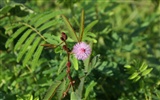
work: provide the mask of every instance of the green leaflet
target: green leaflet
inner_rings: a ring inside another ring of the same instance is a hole
[[[7,40],[7,41],[5,45],[6,48],[9,47],[9,46],[17,36],[21,34],[27,27],[24,26],[20,28]]]
[[[124,67],[128,69],[132,68],[131,67],[131,65],[125,65]]]
[[[92,27],[98,23],[98,20],[96,20],[92,22],[88,25],[86,27],[84,30],[85,33],[89,31]]]
[[[9,10],[13,8],[15,6],[5,6],[7,7],[3,7],[1,10],[0,8],[0,14],[5,14],[9,12]]]
[[[77,36],[70,23],[66,17],[62,15],[63,20],[67,28],[68,28],[69,32],[68,34],[70,38],[74,40],[76,42],[80,41],[79,40]]]
[[[61,42],[60,38],[57,38],[57,36],[49,34],[50,33],[45,33],[43,36],[47,39],[55,41],[58,45],[59,42]],[[54,44],[54,41],[53,43],[51,42],[52,43],[48,42],[51,44]]]
[[[80,30],[79,34],[80,32],[80,40],[78,41],[82,41],[83,36],[84,32],[84,10],[82,10],[81,15]]]
[[[60,64],[58,68],[58,73],[57,71],[58,76],[66,66],[67,61],[67,57],[65,57]]]
[[[59,53],[63,52],[62,48],[59,46],[55,48],[54,51],[55,53]]]
[[[58,45],[59,43],[60,41],[61,43],[60,39],[55,36],[48,33],[45,33],[43,36],[45,37],[47,42],[54,45]]]
[[[25,66],[28,62],[29,60],[32,56],[39,43],[41,39],[39,36],[34,42],[32,46],[31,47],[31,48],[26,55],[23,61],[23,66]]]
[[[21,38],[19,39],[14,48],[14,52],[15,51],[20,47],[21,47],[22,44],[30,34],[32,31],[33,30],[29,29],[26,31],[25,32]]]
[[[138,76],[134,78],[133,81],[134,82],[138,82],[136,81],[140,80],[141,76]]]
[[[63,78],[64,80],[64,78],[67,74],[68,73],[65,72],[61,73],[57,76],[55,80],[61,81]]]
[[[75,70],[78,70],[78,59],[73,56],[71,59],[71,60],[73,64],[73,68],[74,66]]]
[[[54,12],[47,14],[42,14],[45,16],[43,16],[39,19],[37,19],[37,21],[34,25],[36,28],[43,24],[44,23],[50,20],[50,19],[55,17],[55,16],[60,14],[60,12]]]
[[[97,55],[92,59],[91,64],[92,68],[94,68],[98,66],[98,63],[100,59],[100,55],[99,54]]]
[[[54,81],[54,82],[49,88],[43,100],[50,100],[54,95],[57,89],[60,85],[62,82],[60,81]]]
[[[93,38],[85,36],[83,39],[83,41],[87,41],[95,43],[97,43],[97,40]]]
[[[47,42],[51,44],[57,45],[58,43],[56,40],[49,38],[45,40],[47,41]]]
[[[89,32],[88,32],[84,33],[84,35],[82,41],[87,41],[95,43],[97,43],[97,40],[95,39],[96,37],[95,33]]]
[[[99,61],[100,59],[99,60],[100,55],[99,54],[95,56],[91,61],[91,64],[89,59],[86,59],[86,61],[83,61],[85,66],[85,73],[86,71],[88,75],[90,73],[92,69],[96,68],[100,63]]]
[[[22,24],[18,23],[15,24],[15,22],[13,25],[9,26],[8,27],[5,32],[5,34],[7,34],[11,35],[10,32],[11,31],[15,28],[20,27],[18,28],[22,27]],[[13,32],[13,34],[14,34],[14,33]]]
[[[81,99],[77,94],[76,92],[71,92],[71,100],[81,100]]]
[[[91,83],[87,86],[85,94],[85,96],[84,100],[87,100],[88,97],[90,92],[93,91],[93,88],[97,83],[93,81],[91,81]]]
[[[23,99],[28,100],[40,100],[38,99],[33,99],[33,95],[31,94],[27,94],[22,97],[18,95],[17,96],[17,100],[25,100]]]
[[[133,79],[137,77],[139,74],[140,73],[134,72],[129,78],[129,79]]]
[[[58,20],[54,20],[50,21],[41,26],[39,29],[40,32],[48,28],[52,27],[57,24],[58,24]]]
[[[139,67],[139,71],[143,72],[144,71],[147,69],[148,65],[144,62],[142,62],[142,64],[140,68]]]
[[[87,26],[84,30],[84,34],[85,32],[83,39],[82,37],[83,41],[87,41],[95,43],[97,43],[97,40],[95,39],[96,35],[94,33],[90,32],[88,32],[92,27],[98,23],[98,20],[96,20],[92,22],[88,25]]]
[[[83,93],[84,81],[85,83],[84,79],[85,81],[85,77],[84,77],[80,79],[80,83],[77,90],[76,91],[76,92],[80,99],[81,98],[82,98]]]
[[[86,34],[84,35],[89,36],[94,38],[98,37],[93,33],[91,32],[84,33]]]
[[[32,21],[28,23],[32,25],[35,24],[38,20],[44,16],[43,12],[42,14],[40,14],[37,16],[32,17]]]
[[[153,69],[154,68],[150,68],[142,72],[142,76],[144,76],[150,73]]]
[[[44,47],[42,46],[38,46],[37,50],[36,51],[33,56],[32,67],[36,66],[37,63],[42,51]],[[45,43],[45,41],[42,41],[40,44],[40,45]]]
[[[18,63],[20,61],[22,57],[25,53],[26,52],[28,47],[32,42],[34,39],[36,35],[37,34],[32,34],[26,41],[23,47],[18,54],[17,61]]]
[[[66,89],[66,87],[69,85],[66,84],[66,80],[63,80],[63,81],[57,89],[56,93],[57,91],[57,94],[58,100],[61,100],[63,98],[63,94]]]
[[[55,67],[51,67],[53,68],[50,68],[46,70],[45,69],[42,73],[45,75],[50,74],[54,72],[57,72],[57,68]]]
[[[148,68],[148,65],[143,61],[137,60],[133,60],[133,61],[132,65],[127,65],[123,66],[127,69],[124,70],[126,70],[128,74],[130,74],[129,78],[127,78],[134,81],[132,82],[135,82],[140,81],[138,80],[143,81],[139,79],[141,79],[141,78],[145,79],[145,76],[149,74],[152,70],[154,68]]]

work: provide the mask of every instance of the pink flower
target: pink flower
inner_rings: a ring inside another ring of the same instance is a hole
[[[78,42],[80,43],[75,44],[72,51],[75,55],[75,57],[79,60],[85,60],[91,53],[91,49],[89,45],[84,42]]]

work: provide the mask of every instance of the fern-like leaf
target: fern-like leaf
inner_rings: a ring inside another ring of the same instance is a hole
[[[5,46],[8,47],[10,47],[10,44],[13,44],[13,42],[16,38],[16,42],[18,39],[18,41],[16,44],[15,42],[14,51],[18,53],[17,60],[17,62],[23,61],[23,66],[27,66],[25,65],[30,64],[32,65],[32,67],[36,66],[36,62],[37,63],[40,56],[42,52],[43,48],[44,47],[40,45],[47,43],[45,42],[51,43],[49,42],[56,43],[55,45],[59,44],[59,41],[55,40],[54,40],[56,36],[51,36],[51,37],[48,35],[49,36],[45,35],[50,33],[48,33],[48,30],[55,29],[52,27],[56,27],[60,20],[55,18],[57,16],[61,14],[63,12],[44,12],[46,13],[38,14],[33,14],[24,18],[23,21],[16,23],[8,27],[6,34],[7,34],[11,35],[9,39],[7,41]],[[17,29],[17,31],[13,32],[14,29]],[[29,60],[33,61],[31,63],[27,63],[31,61]],[[53,41],[50,40],[54,39],[53,40]],[[12,32],[14,33],[11,33]]]
[[[31,47],[31,48],[26,55],[23,61],[23,65],[24,67],[32,56],[35,50],[39,43],[41,39],[41,38],[38,37],[35,41]]]
[[[10,38],[11,39],[7,39],[9,40],[7,41],[5,46],[8,47],[9,47],[12,42],[13,42],[15,38],[19,36],[27,27],[22,27],[18,29]]]
[[[28,29],[24,34],[18,41],[14,48],[15,52],[19,47],[21,47],[22,44],[30,34],[32,31],[31,29]]]
[[[37,34],[32,34],[26,41],[23,48],[22,49],[18,55],[17,60],[19,62],[27,50],[30,45],[33,41],[36,35]]]
[[[35,66],[36,65],[41,54],[43,49],[43,46],[39,46],[35,53],[33,57],[32,66]],[[40,44],[40,45],[45,43],[43,40]]]

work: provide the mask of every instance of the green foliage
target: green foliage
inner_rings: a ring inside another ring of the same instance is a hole
[[[17,43],[15,44],[14,51],[20,50],[19,51],[17,59],[18,62],[21,61],[23,56],[24,56],[23,62],[23,66],[26,66],[31,58],[32,56],[33,55],[32,65],[35,65],[37,62],[43,49],[43,47],[41,45],[45,43],[47,40],[49,43],[53,43],[54,42],[48,40],[54,39],[50,37],[46,39],[43,35],[44,35],[44,31],[46,31],[45,34],[46,37],[48,33],[49,35],[49,32],[47,33],[46,29],[48,29],[52,27],[57,24],[58,24],[59,21],[57,20],[53,20],[56,15],[61,14],[57,12],[52,13],[48,12],[46,13],[41,14],[34,16],[36,15],[32,15],[28,17],[23,21],[25,22],[18,22],[19,25],[16,27],[12,26],[14,27],[12,28],[17,28],[16,32],[12,35],[12,37],[8,39],[6,43],[6,47],[9,47],[16,38],[19,37],[19,39]],[[9,32],[9,31],[14,29],[10,28],[8,28],[10,29],[6,31]],[[16,25],[18,24],[16,23],[15,23]],[[22,48],[24,49],[19,49]],[[41,42],[42,41],[44,42]]]
[[[74,57],[73,56],[71,60],[73,64],[73,67],[76,69],[74,70],[78,70],[79,66],[78,68],[78,60]]]
[[[160,71],[160,36],[159,29],[160,13],[159,0],[150,0],[128,1],[128,2],[112,0],[104,1],[99,0],[95,1],[62,0],[58,1],[50,0],[2,0],[0,3],[0,77],[0,100],[62,100],[60,99],[68,100],[130,100],[160,100],[160,77],[159,79]],[[61,35],[61,32],[65,32],[69,38],[65,41],[70,51],[71,51],[75,43],[83,41],[88,43],[92,49],[92,53],[86,60],[82,61],[77,60],[71,52],[70,56],[71,64],[70,73],[73,82],[72,86],[68,73],[68,69],[66,65],[68,61],[68,54],[64,51],[62,47],[65,43],[60,39]]]
[[[153,68],[148,68],[148,66],[145,62],[139,61],[135,61],[134,59],[133,63],[133,67],[132,65],[127,65],[123,66],[127,69],[127,73],[132,75],[129,76],[129,79],[134,81],[135,82],[136,82],[146,76],[151,72]]]
[[[62,16],[63,19],[69,31],[69,35],[73,40],[77,42],[78,40],[79,42],[77,35],[74,31],[70,23],[65,16]]]
[[[81,100],[81,98],[74,92],[72,92],[71,95],[71,100]]]
[[[89,98],[89,95],[92,90],[93,92],[93,88],[96,84],[96,82],[92,81],[91,82],[87,88],[86,87],[85,97],[84,95],[84,100],[88,100],[86,99]]]
[[[7,5],[0,9],[0,13],[1,15],[5,15],[9,14],[21,17],[23,17],[29,14],[29,13],[33,13],[34,12],[30,9],[26,7],[22,4],[16,3],[9,3],[11,4],[7,4]]]

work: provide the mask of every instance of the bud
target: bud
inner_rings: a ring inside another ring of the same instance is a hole
[[[61,35],[61,40],[64,41],[66,41],[67,40],[67,36],[63,31]]]
[[[76,81],[71,81],[70,83],[72,86],[75,82]]]
[[[70,73],[70,69],[68,68],[66,72],[69,73]]]
[[[67,63],[67,67],[70,67],[71,66],[71,62],[69,60]]]
[[[63,45],[63,49],[68,52],[69,50],[66,45]]]
[[[64,37],[60,37],[61,40],[64,41],[66,41],[62,38]]]

